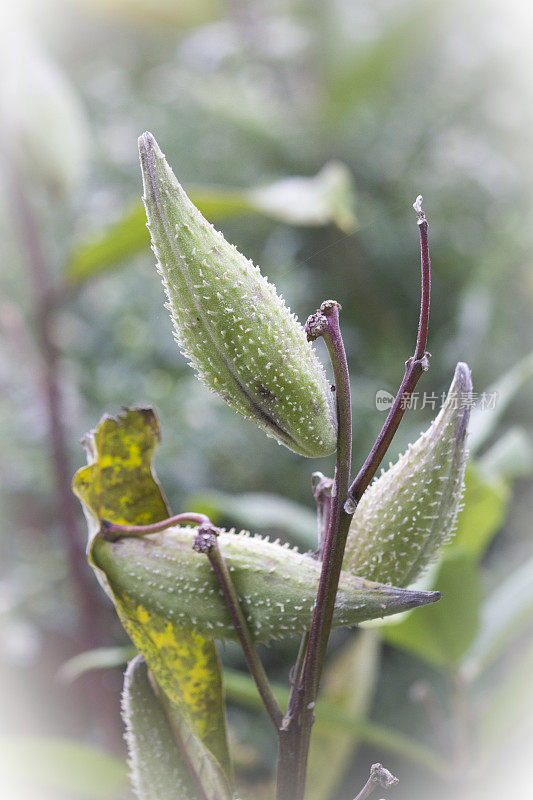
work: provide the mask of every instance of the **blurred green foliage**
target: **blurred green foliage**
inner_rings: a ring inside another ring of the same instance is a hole
[[[375,407],[376,389],[395,390],[413,345],[418,311],[417,234],[410,203],[422,191],[430,224],[434,277],[430,339],[431,369],[418,388],[440,396],[458,359],[469,362],[478,398],[471,443],[474,453],[457,538],[428,580],[447,592],[441,604],[417,613],[443,617],[435,622],[413,615],[388,628],[368,714],[343,697],[346,715],[338,725],[340,785],[331,787],[333,800],[352,797],[364,781],[370,761],[383,760],[401,779],[396,798],[459,797],[459,788],[421,758],[417,744],[459,769],[458,740],[482,774],[466,796],[487,798],[531,734],[530,696],[531,644],[529,561],[531,557],[531,265],[532,171],[530,58],[525,3],[353,0],[194,2],[91,0],[74,3],[51,0],[13,10],[1,58],[2,169],[0,311],[1,440],[0,627],[1,733],[11,736],[62,737],[97,743],[124,758],[118,705],[121,677],[117,669],[90,671],[68,686],[55,680],[60,665],[79,652],[80,603],[61,526],[43,393],[35,278],[28,269],[27,227],[13,198],[14,181],[27,199],[47,268],[54,308],[52,330],[59,352],[57,367],[72,471],[84,462],[78,440],[105,412],[115,413],[121,405],[156,404],[164,433],[156,467],[175,512],[190,498],[219,510],[220,523],[255,526],[312,546],[310,469],[332,470],[329,459],[314,465],[287,452],[235,417],[197,382],[177,352],[137,208],[140,187],[135,140],[145,128],[153,130],[184,185],[202,187],[202,200],[228,238],[263,268],[302,320],[327,296],[339,299],[352,378],[355,463],[362,462],[384,417]],[[342,164],[356,187],[357,231],[349,198],[317,224],[303,225],[286,211],[257,208],[257,190],[294,176],[316,180],[329,162]],[[230,723],[244,797],[267,798],[274,757],[266,721],[237,690],[234,671],[229,673]],[[64,763],[79,763],[70,755],[45,761],[63,780],[42,788],[41,797],[107,796],[94,779],[94,794],[86,794]],[[402,422],[391,458],[417,436],[435,412],[420,402]],[[126,642],[102,597],[94,614],[97,645],[118,646]],[[262,653],[269,672],[285,686],[296,642]],[[340,659],[359,639],[346,631],[332,638]],[[276,494],[291,502],[284,528],[272,499]],[[243,668],[238,650],[228,647],[223,658],[230,669]],[[33,776],[14,756],[7,761],[22,783]],[[493,412],[481,407],[481,393],[499,392]],[[414,703],[411,685],[430,686]],[[351,713],[366,736],[347,729]],[[43,756],[24,754],[22,762],[40,764]]]

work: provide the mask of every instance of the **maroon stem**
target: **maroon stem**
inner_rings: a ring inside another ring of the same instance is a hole
[[[192,549],[206,554],[222,591],[223,597],[244,654],[250,673],[254,680],[263,703],[277,731],[282,723],[283,714],[271,688],[265,671],[256,649],[255,644],[240,604],[239,597],[226,563],[219,548],[217,539],[218,533],[217,529],[209,523],[200,526]]]
[[[344,504],[347,498],[351,458],[351,398],[347,360],[339,324],[339,305],[335,304],[327,316],[327,329],[323,335],[333,364],[337,398],[338,420],[338,444],[334,483],[331,494],[331,504],[323,551],[323,563],[303,673],[303,681],[309,685],[307,701],[311,701],[316,699],[332,619],[344,552],[344,546],[351,518],[344,510]]]
[[[416,346],[414,356],[407,361],[405,375],[388,417],[367,459],[352,485],[348,488],[351,463],[351,410],[349,376],[338,318],[338,304],[328,301],[322,305],[320,311],[310,317],[306,326],[309,339],[323,336],[328,348],[334,371],[337,393],[338,440],[336,469],[327,529],[323,551],[323,564],[306,654],[299,683],[292,689],[288,712],[279,735],[279,754],[277,800],[304,800],[308,753],[316,699],[325,658],[346,542],[350,524],[358,502],[374,476],[397,430],[409,400],[422,372],[428,369],[429,363],[426,351],[429,321],[431,275],[428,242],[428,225],[421,208],[422,197],[418,197],[414,205],[420,230],[422,287],[421,306]]]
[[[186,522],[191,522],[197,525],[210,525],[210,519],[205,515],[200,513],[186,512],[171,517],[148,525],[138,525],[116,524],[106,521],[102,521],[101,531],[104,538],[112,541],[122,536],[143,536],[159,532]]]
[[[426,352],[429,321],[431,281],[431,267],[428,243],[428,224],[418,202],[415,207],[419,216],[419,224],[421,251],[421,270],[422,286],[420,315],[416,345],[414,355],[407,361],[403,379],[387,418],[375,443],[349,490],[348,510],[354,511],[364,492],[372,480],[387,451],[406,410],[413,392],[422,373],[429,368],[428,352]]]
[[[304,795],[308,753],[316,699],[330,633],[346,540],[352,515],[343,510],[347,498],[351,461],[351,400],[348,367],[339,324],[339,303],[328,301],[322,304],[320,311],[309,320],[307,328],[310,338],[322,335],[328,348],[333,367],[337,398],[338,442],[334,484],[332,489],[327,528],[323,549],[323,563],[309,636],[309,640],[299,683],[292,694],[290,707],[279,737],[278,800],[303,800]]]

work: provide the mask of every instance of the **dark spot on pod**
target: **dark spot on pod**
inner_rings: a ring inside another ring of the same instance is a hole
[[[274,394],[266,387],[262,384],[258,384],[257,387],[258,392],[263,399],[272,401],[276,399]]]

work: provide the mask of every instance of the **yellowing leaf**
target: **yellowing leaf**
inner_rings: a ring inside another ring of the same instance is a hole
[[[92,517],[92,534],[98,531],[102,519],[119,524],[147,524],[165,519],[170,513],[166,500],[152,470],[151,464],[154,451],[160,440],[159,424],[153,410],[149,408],[135,408],[126,410],[116,418],[105,415],[96,429],[85,436],[82,442],[87,451],[88,465],[77,472],[74,478],[73,490]]]
[[[229,763],[221,672],[215,643],[160,617],[154,612],[132,603],[126,595],[113,593],[102,571],[97,568],[92,558],[92,552],[103,519],[119,524],[149,524],[168,517],[170,513],[165,499],[151,467],[153,453],[160,440],[159,423],[151,408],[133,408],[126,410],[116,418],[105,416],[97,428],[84,439],[89,465],[79,470],[74,479],[73,489],[84,505],[89,525],[89,540],[88,557],[102,584],[113,600],[122,623],[135,645],[145,658],[157,681],[184,718],[190,723],[200,739],[210,750],[228,773]]]
[[[163,690],[185,719],[191,719],[198,737],[213,753],[224,767],[230,767],[226,741],[222,678],[216,645],[212,639],[206,639],[193,631],[181,627],[140,606],[133,605],[127,596],[115,594],[114,598],[118,614],[125,629],[137,648],[142,653]]]

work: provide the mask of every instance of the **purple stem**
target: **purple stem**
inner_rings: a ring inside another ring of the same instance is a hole
[[[339,324],[339,304],[334,301],[325,301],[317,313],[309,318],[306,327],[310,340],[322,335],[328,348],[333,367],[337,396],[338,442],[334,484],[332,489],[327,530],[323,545],[322,568],[309,636],[309,640],[299,683],[294,688],[291,698],[291,703],[279,737],[278,800],[303,800],[310,738],[314,715],[314,708],[325,658],[328,639],[330,633],[346,540],[352,515],[343,510],[347,498],[351,461],[351,397],[347,361]]]
[[[420,315],[416,345],[414,355],[408,359],[403,379],[387,418],[367,458],[349,489],[348,511],[354,512],[364,492],[372,480],[390,445],[407,407],[411,396],[421,375],[429,368],[429,355],[426,351],[429,321],[431,281],[431,266],[428,243],[428,224],[421,208],[422,199],[420,196],[414,206],[419,218],[418,222],[420,234],[421,256],[421,274],[422,286]]]
[[[179,525],[186,522],[191,522],[198,526],[211,524],[209,519],[206,515],[199,513],[187,512],[147,525],[140,525],[114,524],[107,521],[103,520],[101,524],[101,533],[104,538],[113,541],[122,536],[142,536],[163,531],[171,527]]]

